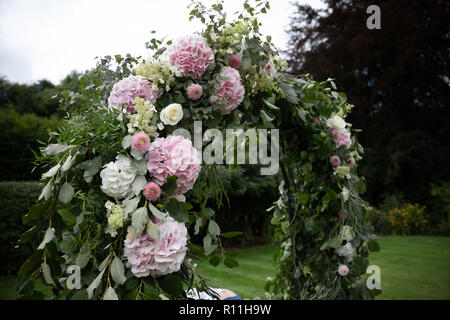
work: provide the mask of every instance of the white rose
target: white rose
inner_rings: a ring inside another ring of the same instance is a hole
[[[176,125],[183,117],[182,105],[174,103],[169,105],[161,111],[160,116],[161,121],[166,125]]]
[[[328,119],[327,122],[328,127],[338,130],[342,130],[345,129],[346,125],[346,123],[340,116],[336,115],[331,118]]]
[[[335,168],[334,175],[336,175],[342,179],[345,178],[349,179],[351,178],[350,173],[350,167],[346,166],[339,166]]]

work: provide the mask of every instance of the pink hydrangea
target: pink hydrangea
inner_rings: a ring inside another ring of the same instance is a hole
[[[160,196],[161,192],[161,190],[159,186],[155,183],[151,182],[146,185],[143,190],[143,194],[147,200],[148,199],[150,201],[156,200]]]
[[[132,147],[134,148],[141,153],[145,153],[149,149],[150,145],[150,140],[147,134],[143,133],[136,133],[132,138]]]
[[[189,35],[176,40],[166,51],[172,65],[176,67],[183,75],[187,75],[194,79],[200,79],[203,74],[209,65],[214,62],[214,53],[203,37],[196,35]]]
[[[220,84],[218,88],[216,88],[215,95],[215,100],[219,103],[224,105],[221,108],[221,112],[223,115],[228,114],[233,110],[237,108],[244,98],[245,90],[241,82],[240,74],[237,70],[230,67],[224,66],[221,70],[219,77]]]
[[[334,137],[334,140],[337,148],[341,147],[339,146],[344,146],[348,149],[349,149],[351,145],[351,141],[350,134],[347,129],[339,130],[335,129],[331,129],[331,132]]]
[[[145,232],[133,238],[128,236],[124,242],[124,255],[127,259],[127,267],[131,269],[132,273],[137,277],[142,277],[151,276],[155,277],[172,273],[179,271],[180,267],[184,260],[187,250],[186,246],[187,240],[187,229],[183,223],[178,223],[169,216],[166,221],[159,224],[159,228],[160,234],[158,238],[153,238]]]
[[[331,156],[330,158],[330,162],[332,166],[339,166],[341,162],[340,163],[340,158],[337,156]]]
[[[192,142],[180,136],[169,136],[165,138],[157,138],[151,145],[147,157],[147,163],[148,170],[154,182],[161,186],[166,182],[166,178],[170,176],[177,176],[177,189],[174,195],[181,195],[192,189],[201,168],[200,164],[201,160],[199,152],[192,147]]]
[[[228,58],[229,66],[235,69],[239,69],[240,65],[241,65],[241,61],[238,55],[233,55]]]
[[[127,112],[132,113],[134,112],[135,98],[137,97],[148,100],[152,104],[163,94],[163,89],[153,90],[151,82],[143,80],[140,76],[130,76],[125,78],[118,82],[114,85],[109,97],[108,102],[109,106],[114,108],[121,109],[125,107]]]
[[[189,99],[193,100],[194,101],[199,99],[202,95],[202,88],[200,85],[196,84],[193,84],[189,86],[187,90]]]

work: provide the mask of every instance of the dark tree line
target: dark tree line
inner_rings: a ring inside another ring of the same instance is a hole
[[[430,199],[430,184],[450,180],[450,167],[447,162],[450,152],[450,110],[449,106],[450,88],[449,61],[450,49],[450,2],[445,0],[396,0],[374,1],[350,0],[324,0],[328,7],[324,10],[316,10],[307,5],[298,5],[291,21],[289,49],[286,53],[289,58],[290,71],[294,73],[307,73],[317,80],[325,80],[330,77],[335,79],[340,90],[346,92],[350,102],[356,106],[349,119],[354,128],[364,129],[357,137],[366,150],[361,170],[368,182],[368,199],[377,204],[388,194],[395,193],[403,195],[406,200],[425,203]],[[381,10],[381,29],[368,29],[365,23],[370,14],[366,13],[367,6],[377,4]]]

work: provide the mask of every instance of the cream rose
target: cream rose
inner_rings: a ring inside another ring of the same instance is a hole
[[[346,125],[346,123],[340,116],[336,115],[331,118],[328,119],[327,122],[328,127],[333,128],[331,129],[341,130],[345,129]]]
[[[182,105],[174,103],[169,105],[161,111],[160,116],[161,121],[166,125],[176,125],[183,117]]]

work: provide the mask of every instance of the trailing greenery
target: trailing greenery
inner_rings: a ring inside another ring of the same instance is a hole
[[[37,200],[42,188],[41,184],[37,182],[0,182],[0,249],[2,253],[2,262],[0,265],[0,274],[9,274],[16,273],[21,264],[32,254],[35,248],[32,244],[17,248],[17,242],[21,233],[25,232],[28,228],[22,224],[22,218],[28,212],[31,207]]]

